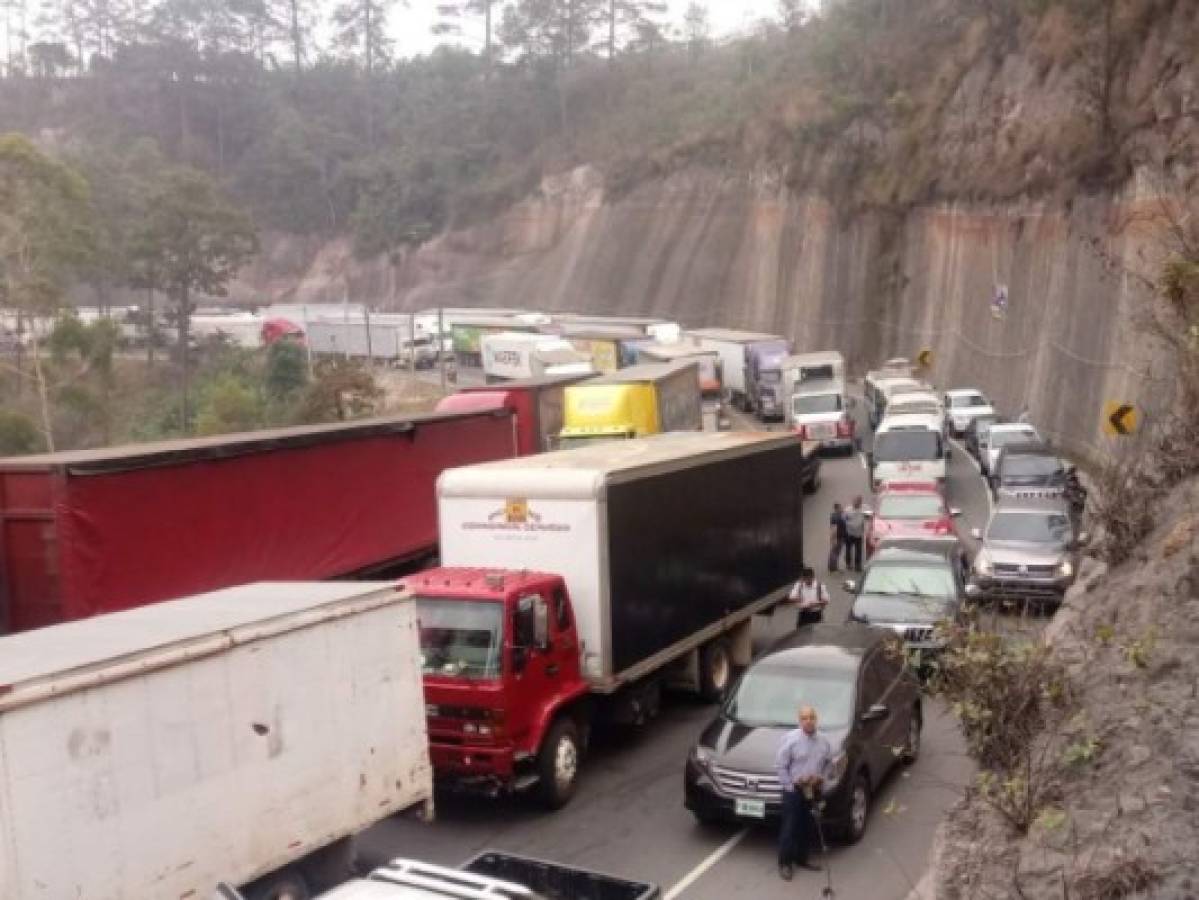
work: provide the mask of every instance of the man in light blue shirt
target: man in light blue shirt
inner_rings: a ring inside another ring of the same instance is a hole
[[[817,730],[817,714],[811,706],[803,706],[799,711],[799,728],[785,734],[776,756],[776,770],[782,790],[782,822],[779,835],[778,856],[779,873],[783,880],[791,881],[794,865],[817,871],[821,868],[808,860],[816,834],[816,825],[813,814],[813,804],[829,772],[832,756],[830,744]]]

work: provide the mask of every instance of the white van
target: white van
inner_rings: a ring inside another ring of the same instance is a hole
[[[868,457],[872,488],[876,492],[886,485],[894,483],[932,483],[944,490],[947,474],[945,450],[948,446],[943,435],[943,420],[934,415],[910,414],[888,416],[879,426],[875,434],[872,451]]]
[[[802,440],[819,442],[821,449],[838,449],[851,454],[855,448],[855,422],[850,412],[852,403],[843,381],[838,379],[819,379],[800,382],[788,400],[787,420],[792,429]]]

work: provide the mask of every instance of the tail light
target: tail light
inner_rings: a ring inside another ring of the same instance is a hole
[[[806,426],[802,425],[795,425],[793,430],[797,438],[801,440],[806,440]]]
[[[838,438],[853,437],[854,425],[853,421],[847,418],[843,418],[837,422],[836,431]]]

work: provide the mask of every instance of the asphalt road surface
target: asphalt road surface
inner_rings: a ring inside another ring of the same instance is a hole
[[[436,822],[425,824],[400,818],[384,821],[363,835],[359,845],[361,861],[370,866],[399,855],[454,866],[489,847],[659,883],[666,899],[719,900],[737,896],[772,898],[819,897],[826,874],[800,871],[792,883],[781,882],[775,870],[775,831],[766,827],[701,827],[683,806],[683,767],[688,750],[715,710],[693,699],[668,698],[658,719],[637,731],[600,735],[583,767],[579,791],[567,808],[551,814],[540,809],[532,798],[483,799],[438,795]],[[921,877],[935,829],[947,808],[954,803],[973,770],[951,716],[937,703],[928,703],[921,756],[911,768],[897,768],[876,797],[865,838],[855,847],[832,846],[827,858],[838,898],[904,898]],[[827,516],[833,502],[868,493],[867,476],[861,456],[824,458],[820,490],[806,502],[804,517],[805,558],[828,583],[833,599],[825,621],[844,621],[849,604],[839,580],[829,579],[824,567],[827,550]],[[984,524],[989,509],[984,486],[964,451],[956,447],[949,469],[949,502],[962,509],[961,531]],[[783,611],[755,622],[755,648],[759,651],[794,626],[794,613]],[[736,413],[733,426],[741,429],[755,423]]]

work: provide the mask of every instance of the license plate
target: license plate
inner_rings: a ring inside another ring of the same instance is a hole
[[[766,810],[765,801],[761,800],[735,799],[735,814],[742,817],[764,819]]]
[[[821,439],[836,437],[836,429],[835,425],[823,424],[809,425],[807,429],[812,438]]]

